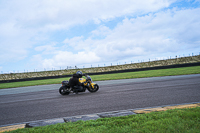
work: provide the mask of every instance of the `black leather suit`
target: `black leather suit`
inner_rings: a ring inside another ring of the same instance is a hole
[[[70,87],[72,87],[78,85],[79,85],[79,79],[78,75],[74,74],[73,73],[72,79],[71,77],[69,81]]]
[[[76,91],[80,90],[79,91],[83,89],[83,87],[81,85],[83,84],[79,83],[79,78],[82,78],[80,77],[76,74],[73,74],[72,78],[70,78],[69,82],[70,88],[71,86],[74,90],[74,91],[78,90]]]

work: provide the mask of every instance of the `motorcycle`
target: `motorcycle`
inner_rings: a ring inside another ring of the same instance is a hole
[[[92,80],[90,76],[89,75],[85,75],[86,79],[84,78],[79,78],[79,82],[83,85],[81,87],[82,89],[77,90],[77,86],[71,87],[70,88],[69,81],[64,81],[60,82],[62,83],[62,85],[59,89],[59,93],[62,95],[69,95],[72,91],[72,93],[74,92],[76,93],[81,92],[85,92],[86,90],[86,88],[89,92],[93,93],[98,91],[99,89],[99,88],[98,84],[92,82]]]

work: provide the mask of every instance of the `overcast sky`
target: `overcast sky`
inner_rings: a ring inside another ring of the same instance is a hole
[[[80,68],[93,66],[94,67],[108,65],[114,65],[127,63],[136,63],[139,61],[147,61],[151,60],[172,58],[176,56],[183,56],[196,55],[200,53],[200,0],[141,0],[143,1],[135,0],[0,0],[0,69],[1,73],[13,72],[36,71],[65,69],[68,66],[76,66]]]

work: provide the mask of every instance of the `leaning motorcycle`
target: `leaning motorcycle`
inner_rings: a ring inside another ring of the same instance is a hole
[[[100,89],[99,88],[98,84],[92,82],[92,80],[90,76],[89,75],[85,75],[86,79],[84,78],[79,78],[79,82],[82,83],[82,89],[77,91],[80,92],[85,92],[87,90],[92,93],[95,92],[96,92]],[[70,87],[69,82],[70,81],[62,81],[62,83],[61,81],[62,85],[59,89],[59,93],[62,95],[68,95],[72,92],[73,93],[76,86],[72,87]]]

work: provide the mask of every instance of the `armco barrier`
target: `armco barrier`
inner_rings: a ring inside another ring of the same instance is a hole
[[[200,66],[200,62],[196,62],[198,63],[191,63],[181,64],[171,65],[163,66],[149,67],[145,68],[131,69],[122,70],[114,71],[101,72],[95,73],[86,73],[89,75],[95,75],[110,74],[117,73],[132,72],[140,71],[151,70],[163,69],[172,68],[188,67],[193,66]],[[62,78],[66,77],[70,77],[73,75],[60,75],[58,76],[54,76],[40,77],[30,78],[22,79],[6,80],[1,80],[0,83],[9,83],[14,82],[25,81],[38,80],[49,79]]]

